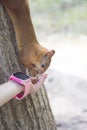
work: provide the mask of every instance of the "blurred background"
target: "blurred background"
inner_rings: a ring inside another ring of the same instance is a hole
[[[40,0],[34,1],[36,0],[31,0],[29,1],[30,5],[31,15],[33,23],[36,33],[38,39],[41,45],[46,47],[49,49],[54,49],[56,52],[52,59],[52,61],[50,67],[47,71],[48,75],[48,77],[45,83],[45,87],[47,90],[48,95],[51,107],[57,123],[58,130],[87,130],[87,0]]]

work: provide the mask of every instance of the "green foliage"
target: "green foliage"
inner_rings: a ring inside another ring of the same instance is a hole
[[[31,0],[30,3],[33,9],[32,10],[32,11],[34,15],[35,17],[35,15],[39,15],[40,19],[42,22],[43,24],[43,20],[47,23],[46,27],[48,30],[48,28],[53,31],[73,31],[79,33],[80,31],[80,33],[84,32],[82,33],[87,33],[87,23],[86,25],[87,17],[87,0],[40,0],[34,1],[36,0]],[[41,23],[40,21],[37,21],[35,19],[35,21],[37,25],[37,26],[41,26],[40,25]],[[39,25],[38,25],[38,22],[39,22]]]

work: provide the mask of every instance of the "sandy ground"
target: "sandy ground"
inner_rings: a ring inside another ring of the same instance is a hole
[[[67,35],[59,35],[59,36],[54,34],[54,35],[47,36],[46,39],[45,39],[40,42],[43,42],[45,46],[51,49],[54,49],[56,52],[52,60],[51,66],[50,67],[47,72],[48,73],[48,77],[45,83],[46,88],[48,93],[50,104],[57,123],[58,130],[87,130],[87,43],[86,45],[87,40],[86,36],[81,35],[76,37],[75,36]]]

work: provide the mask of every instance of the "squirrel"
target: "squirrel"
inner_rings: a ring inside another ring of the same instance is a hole
[[[55,52],[54,50],[49,50],[41,46],[38,41],[36,37],[36,36],[33,25],[31,19],[29,5],[28,0],[1,0],[2,3],[5,7],[12,22],[15,32],[17,42],[19,51],[19,56],[21,61],[23,65],[29,69],[29,72],[31,76],[35,76],[39,74],[41,74],[45,72],[49,66],[51,61],[51,59]]]

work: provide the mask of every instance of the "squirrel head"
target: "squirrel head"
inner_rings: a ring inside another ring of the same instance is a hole
[[[21,53],[20,57],[21,61],[25,66],[26,67],[29,69],[29,72],[31,76],[37,76],[35,75],[41,74],[45,72],[49,66],[51,62],[51,59],[55,52],[54,50],[49,50],[45,48],[41,47],[38,49],[39,48],[32,49],[24,48],[21,52]]]

